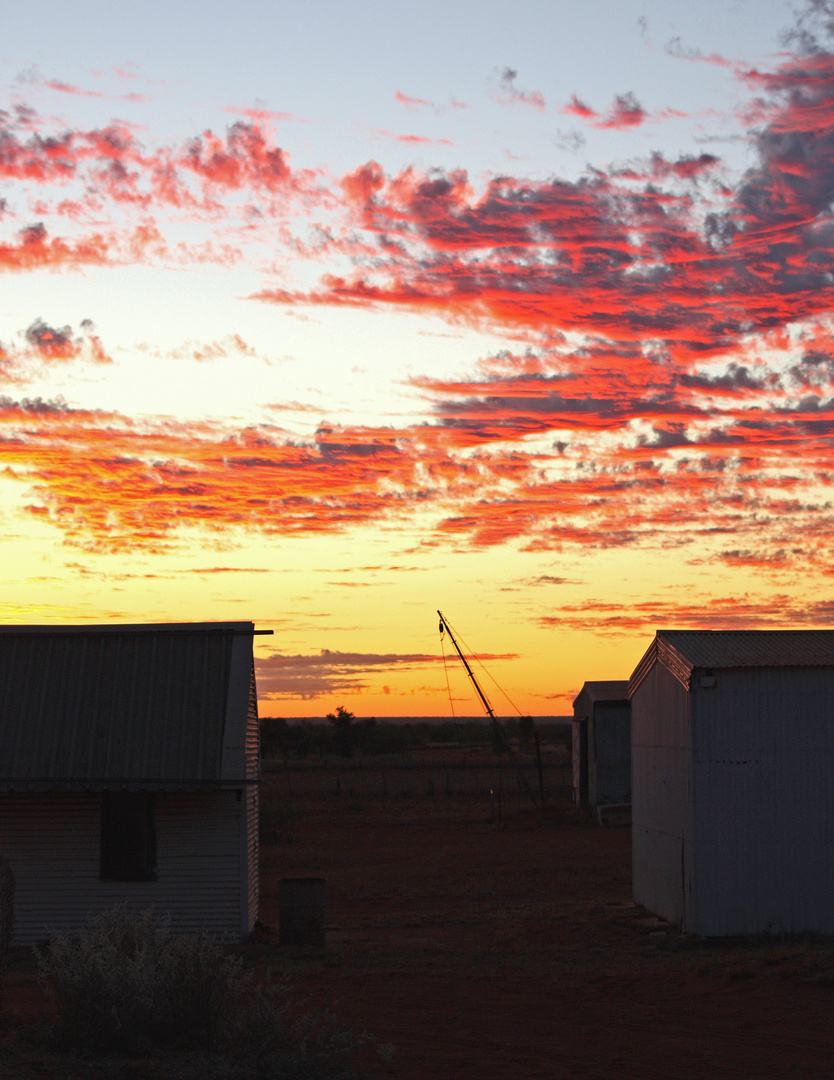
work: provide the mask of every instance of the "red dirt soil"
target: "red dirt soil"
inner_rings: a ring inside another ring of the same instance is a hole
[[[361,1060],[363,1075],[404,1080],[582,1078],[806,1078],[834,1077],[834,943],[829,939],[764,939],[706,942],[685,938],[631,902],[630,829],[601,828],[575,810],[515,811],[495,828],[486,799],[433,797],[358,800],[332,796],[297,803],[291,839],[262,849],[261,927],[243,953],[254,967],[289,967],[294,993],[312,1009],[332,1007],[342,1021],[396,1048],[390,1064],[369,1051]],[[4,1002],[9,1020],[0,1041],[0,1077],[76,1076],[55,1051],[34,1051],[25,1032],[42,1003],[29,956],[20,949],[7,975]],[[278,948],[278,883],[281,877],[311,875],[327,878],[327,942],[324,948]],[[78,1076],[121,1075],[87,1067]],[[150,1062],[147,1070],[123,1075],[162,1076]]]

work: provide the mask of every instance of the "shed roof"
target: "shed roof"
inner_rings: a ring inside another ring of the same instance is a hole
[[[80,626],[0,626],[0,789],[150,785],[157,787],[217,786],[230,779],[223,763],[230,737],[237,746],[248,711],[254,625],[250,622]],[[245,673],[232,669],[246,663]],[[249,638],[243,653],[241,639]]]
[[[689,690],[692,670],[761,667],[807,667],[834,666],[834,630],[658,630],[654,639],[629,680],[630,697],[657,661],[662,661]]]
[[[607,681],[586,681],[573,703],[575,709],[582,706],[586,701],[588,705],[593,705],[599,702],[628,702],[628,680],[609,680]]]

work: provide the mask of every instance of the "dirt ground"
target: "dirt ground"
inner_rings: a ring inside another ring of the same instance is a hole
[[[391,1063],[369,1053],[361,1062],[365,1076],[405,1080],[579,1078],[778,1078],[788,1080],[834,1077],[834,940],[817,938],[765,939],[707,942],[685,938],[631,901],[630,830],[626,827],[603,828],[565,804],[543,813],[517,805],[494,824],[488,796],[368,798],[330,795],[294,801],[287,809],[283,840],[262,848],[261,926],[244,953],[252,966],[289,967],[294,992],[312,1008],[331,1007],[342,1021],[396,1047]],[[33,1048],[29,1027],[42,1004],[28,955],[21,949],[13,956],[4,994],[7,1024],[0,1036],[0,1077],[161,1075],[136,1063],[118,1072],[96,1071],[95,1063],[69,1064],[51,1051]],[[278,884],[281,877],[311,875],[327,878],[327,942],[323,948],[278,948]]]

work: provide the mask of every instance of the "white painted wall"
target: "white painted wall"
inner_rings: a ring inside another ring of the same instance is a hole
[[[176,932],[192,932],[201,928],[240,937],[242,922],[250,922],[249,880],[243,897],[241,890],[241,829],[248,831],[247,806],[252,800],[250,796],[239,800],[235,791],[156,794],[157,880],[150,882],[116,882],[99,880],[100,838],[100,794],[84,792],[0,793],[0,853],[9,860],[16,879],[14,945],[32,944],[47,938],[51,928],[75,932],[102,909],[125,901],[141,909],[151,904],[160,915],[169,913]],[[257,788],[254,788],[255,829],[257,833]]]
[[[834,670],[825,668],[752,668],[715,671],[715,687],[702,686],[696,674],[692,693],[695,814],[697,932],[706,935],[813,932],[834,934]]]
[[[688,694],[680,682],[661,664],[656,663],[631,697],[632,783],[631,789],[633,888],[635,902],[687,930],[694,915],[692,821],[691,761]]]

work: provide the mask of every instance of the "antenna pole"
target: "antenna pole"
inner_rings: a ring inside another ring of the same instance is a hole
[[[445,619],[440,610],[438,608],[437,613],[440,619],[440,629],[441,633],[445,630],[448,634],[472,682],[487,713],[494,722],[495,716],[494,711],[481,688],[452,631]]]
[[[467,672],[489,717],[494,730],[515,765],[520,784],[532,798],[532,791],[520,765],[513,752],[503,728],[495,716],[494,711],[478,682],[451,629],[441,611],[436,609],[440,620],[439,628],[441,633],[448,632],[454,646]]]

